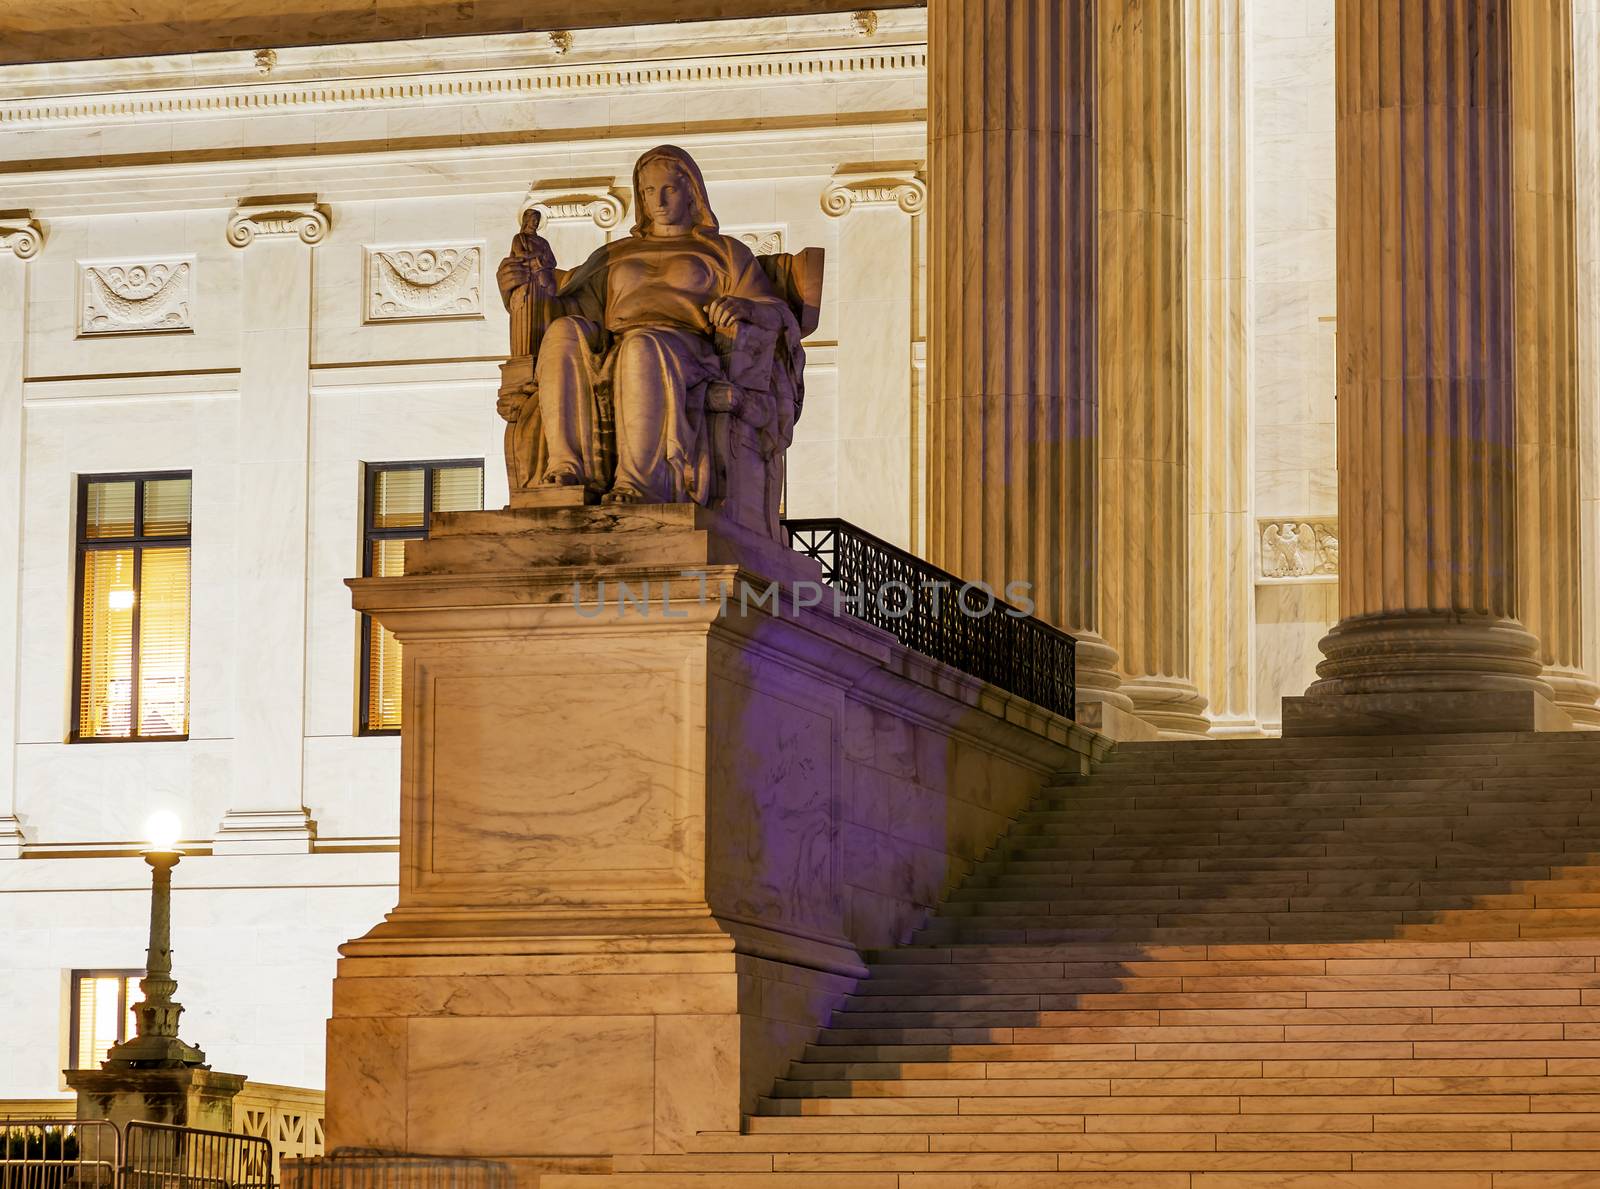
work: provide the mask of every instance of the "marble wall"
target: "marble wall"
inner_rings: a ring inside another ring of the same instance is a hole
[[[1275,571],[1261,544],[1264,523],[1335,517],[1337,510],[1334,393],[1335,273],[1334,0],[1249,0],[1245,17],[1249,49],[1246,70],[1249,98],[1251,181],[1249,198],[1253,472],[1252,513],[1256,612],[1254,665],[1256,718],[1265,732],[1276,733],[1281,721],[1281,698],[1301,693],[1314,675],[1318,640],[1337,618],[1336,574],[1311,574],[1284,581],[1261,581]]]

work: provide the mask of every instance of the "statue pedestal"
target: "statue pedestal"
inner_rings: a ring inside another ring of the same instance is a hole
[[[65,1071],[66,1082],[77,1094],[76,1117],[80,1120],[108,1120],[122,1127],[131,1122],[150,1122],[227,1132],[233,1131],[233,1100],[247,1081],[245,1076],[192,1067],[142,1069],[109,1063],[108,1067]]]
[[[589,1167],[614,1155],[678,1151],[696,1131],[733,1131],[865,971],[856,948],[904,941],[938,897],[964,875],[1053,772],[1079,769],[1099,740],[1084,729],[911,652],[849,615],[795,604],[823,591],[815,562],[697,505],[634,505],[453,514],[436,518],[431,540],[409,544],[404,577],[351,580],[355,605],[393,631],[404,646],[400,900],[380,925],[342,948],[328,1038],[327,1143],[506,1158],[524,1169]]]

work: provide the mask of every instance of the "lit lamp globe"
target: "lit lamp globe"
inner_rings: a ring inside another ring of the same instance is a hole
[[[181,834],[181,822],[175,813],[165,810],[154,813],[145,823],[145,836],[152,852],[171,853],[175,851],[177,842]]]

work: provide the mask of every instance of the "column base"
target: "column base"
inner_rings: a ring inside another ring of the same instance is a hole
[[[1306,690],[1309,696],[1360,694],[1483,691],[1530,691],[1550,700],[1553,691],[1541,678],[1536,638],[1519,624],[1501,617],[1399,612],[1342,619],[1318,644],[1325,658],[1317,667],[1318,679]]]
[[[1322,695],[1315,692],[1283,699],[1282,736],[1293,737],[1389,734],[1424,734],[1480,732],[1544,732],[1573,730],[1573,721],[1560,707],[1537,692],[1526,690],[1464,690]]]
[[[1570,717],[1576,729],[1600,729],[1600,686],[1581,670],[1567,668],[1547,667],[1540,676],[1551,687],[1554,703]],[[0,846],[4,838],[0,837]]]
[[[1155,728],[1160,738],[1167,739],[1205,738],[1209,735],[1210,723],[1204,712],[1206,699],[1190,681],[1180,678],[1153,676],[1143,676],[1125,681],[1121,690],[1131,699],[1133,712],[1141,719]]]
[[[213,840],[213,854],[279,854],[306,853],[312,850],[316,835],[316,824],[305,809],[292,810],[228,810]]]
[[[1076,721],[1115,741],[1153,740],[1159,737],[1155,728],[1133,714],[1133,701],[1120,689],[1121,678],[1117,665],[1118,657],[1115,649],[1094,632],[1083,629],[1074,629],[1075,644]]]

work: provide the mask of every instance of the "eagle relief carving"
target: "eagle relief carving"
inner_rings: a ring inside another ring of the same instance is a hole
[[[191,312],[193,261],[186,258],[135,262],[81,262],[79,335],[113,334],[158,331],[192,331]]]
[[[437,245],[402,247],[368,247],[367,322],[410,319],[482,317],[482,245]]]
[[[1273,520],[1260,521],[1260,578],[1268,580],[1304,579],[1336,577],[1339,571],[1339,545],[1336,522],[1331,520]]]

